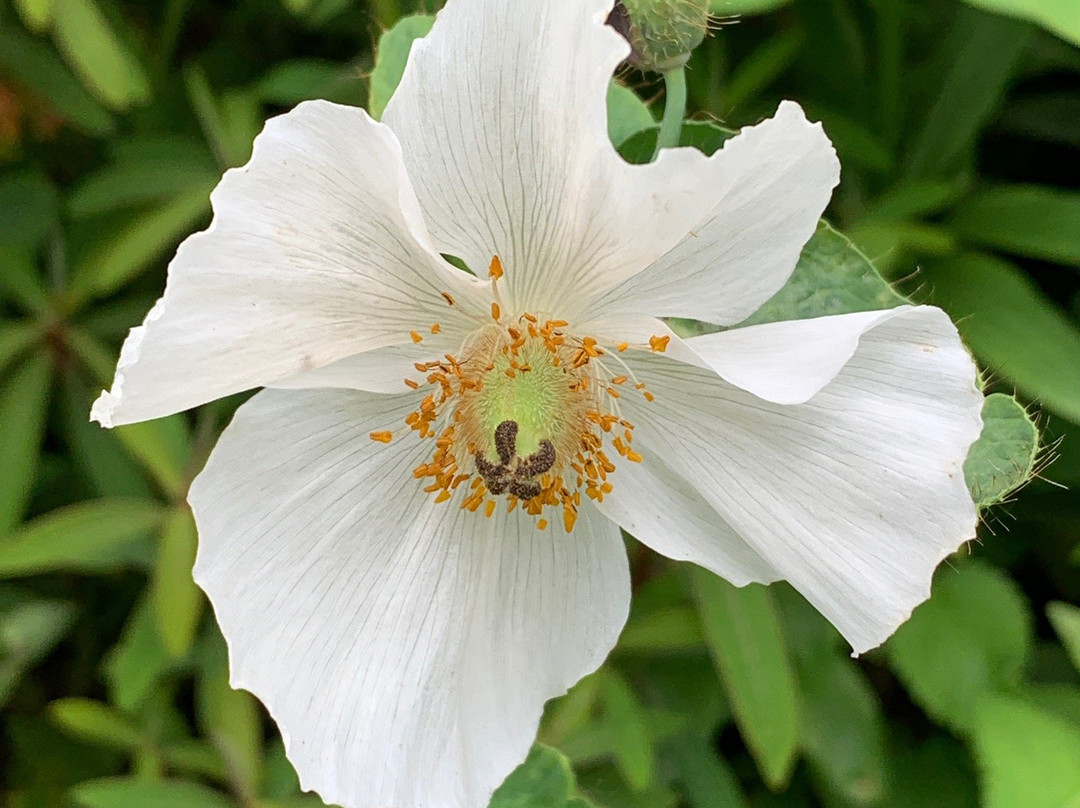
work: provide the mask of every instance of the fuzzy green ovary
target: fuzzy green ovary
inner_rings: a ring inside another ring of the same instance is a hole
[[[487,445],[480,447],[491,458],[497,457],[494,441],[495,430],[504,420],[518,423],[516,450],[518,456],[526,457],[537,451],[542,440],[556,441],[556,437],[567,427],[564,417],[572,378],[562,367],[553,364],[553,355],[541,344],[527,343],[513,360],[520,366],[530,366],[530,371],[514,370],[509,357],[500,353],[494,361],[494,368],[485,375],[482,388],[478,395],[477,408]],[[514,379],[506,375],[507,370],[513,370]]]
[[[709,5],[707,0],[621,0],[629,22],[629,31],[625,33],[633,48],[632,62],[641,69],[663,73],[684,66],[694,49],[701,43],[707,33],[709,17]]]

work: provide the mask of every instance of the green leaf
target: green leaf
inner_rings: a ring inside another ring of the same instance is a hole
[[[839,651],[822,653],[796,654],[802,709],[800,728],[800,744],[814,767],[833,789],[858,805],[872,804],[883,795],[885,783],[885,721],[875,692],[857,665]]]
[[[64,440],[80,473],[84,475],[100,496],[129,497],[148,500],[153,494],[152,487],[113,435],[87,419],[93,396],[80,375],[67,368],[63,374],[61,390],[61,413],[60,426]]]
[[[766,782],[774,788],[782,787],[790,777],[795,763],[799,730],[796,697],[796,683],[771,594],[764,586],[752,585],[739,589],[707,571],[696,567],[690,570],[690,578],[707,644],[732,705],[735,719]]]
[[[950,220],[950,225],[959,236],[980,246],[985,246],[1024,256],[1080,266],[1080,193],[1041,186],[1016,184],[984,189],[974,194],[959,205]]]
[[[395,25],[381,35],[378,43],[374,68],[371,75],[369,103],[369,111],[373,118],[380,120],[385,109],[403,76],[410,50],[414,41],[427,35],[434,23],[434,16],[418,14],[401,18]]]
[[[575,778],[565,757],[555,749],[535,744],[524,763],[517,768],[493,794],[488,808],[594,808],[576,794]]]
[[[82,808],[236,808],[236,804],[218,792],[196,783],[177,780],[156,782],[124,777],[100,779],[83,783],[69,791],[71,801]]]
[[[15,8],[26,27],[37,33],[43,33],[47,28],[52,18],[52,8],[56,0],[15,0]]]
[[[0,40],[0,69],[39,95],[65,119],[80,130],[91,135],[106,135],[114,129],[114,122],[111,116],[71,73],[67,67],[45,43],[28,36],[11,25],[5,25]]]
[[[711,123],[691,121],[684,123],[680,138],[680,146],[696,148],[703,153],[710,156],[720,149],[735,133],[731,130],[723,128]],[[645,164],[651,161],[654,154],[659,131],[659,127],[654,127],[639,131],[624,141],[618,147],[620,155],[629,162],[635,164]]]
[[[869,259],[846,237],[835,230],[827,222],[822,222],[814,235],[804,248],[794,273],[785,286],[742,325],[811,318],[836,314],[891,308],[906,302],[878,273]]]
[[[52,361],[47,354],[38,354],[25,361],[10,373],[6,372],[0,385],[0,423],[4,432],[0,444],[0,540],[22,519],[32,490],[38,465],[40,448],[44,432],[52,374]],[[0,554],[0,567],[6,559],[4,554]]]
[[[746,808],[747,804],[739,788],[738,780],[725,761],[720,756],[711,738],[692,734],[684,734],[664,744],[665,758],[673,767],[675,779],[682,787],[692,808]]]
[[[126,48],[92,0],[54,0],[52,12],[54,37],[60,50],[88,88],[110,107],[120,110],[147,102],[150,96],[149,81],[139,62]]]
[[[31,322],[0,322],[0,378],[4,378],[9,367],[26,353],[40,338],[39,328]]]
[[[920,282],[932,291],[932,299],[948,311],[956,323],[965,341],[992,373],[998,374],[1012,382],[1028,397],[1076,423],[1080,423],[1080,330],[1050,302],[1027,276],[1009,262],[994,257],[973,253],[926,263]]]
[[[75,186],[67,201],[67,210],[74,219],[82,219],[137,205],[158,202],[195,189],[205,192],[217,182],[220,173],[211,155],[199,140],[184,138],[142,138],[141,140],[117,147],[115,159],[109,166],[88,176]]]
[[[698,614],[689,606],[659,609],[642,615],[632,613],[619,639],[618,650],[622,652],[639,653],[669,653],[677,651],[697,650],[705,643]]]
[[[908,176],[935,177],[953,173],[961,160],[973,150],[977,135],[995,112],[1011,82],[1030,39],[1031,29],[1009,20],[963,9],[954,16],[952,28],[939,37],[934,91],[920,130],[911,140],[906,165]]]
[[[982,773],[983,804],[988,808],[1075,808],[1080,804],[1080,728],[1015,697],[992,696],[983,700],[979,707],[974,730],[975,751]]]
[[[1080,671],[1080,607],[1062,602],[1052,602],[1047,607],[1047,615],[1077,670]]]
[[[0,245],[0,301],[5,293],[15,304],[26,312],[38,315],[46,314],[51,306],[50,293],[45,287],[39,272],[34,252],[25,248]]]
[[[957,568],[945,566],[936,575],[933,596],[915,610],[910,620],[901,626],[885,647],[891,665],[914,699],[936,720],[961,732],[971,731],[975,720],[977,703],[986,694],[1009,690],[1019,683],[1032,641],[1031,617],[1023,595],[1011,580],[995,568],[972,560]]]
[[[5,213],[0,219],[0,243],[34,250],[58,223],[58,202],[55,189],[46,177],[37,172],[22,172],[6,176],[0,182],[0,209]]]
[[[75,270],[71,293],[76,305],[94,297],[104,297],[114,292],[148,269],[207,217],[210,208],[209,199],[212,181],[202,185],[193,187],[150,212],[134,216],[123,229],[98,242],[78,263]]]
[[[83,698],[63,698],[52,702],[47,709],[53,722],[74,736],[91,743],[122,751],[133,751],[146,741],[138,726],[126,716],[102,702]]]
[[[200,728],[221,755],[232,780],[251,799],[256,795],[261,776],[263,733],[259,710],[253,696],[246,691],[234,690],[229,683],[228,656],[224,642],[217,632],[209,632],[200,646],[199,666],[196,683],[196,712]]]
[[[604,720],[611,733],[616,764],[629,786],[636,791],[644,790],[653,784],[655,776],[655,757],[649,725],[642,706],[629,683],[622,675],[613,670],[607,670],[602,674],[601,695],[604,708]]]
[[[1037,23],[1076,45],[1080,47],[1080,6],[1073,0],[967,0],[971,5],[993,12],[1029,20]]]
[[[156,632],[148,598],[144,598],[132,609],[120,640],[106,657],[103,666],[105,678],[109,686],[110,702],[124,711],[135,712],[143,706],[158,679],[172,668],[174,663],[165,651],[161,639]]]
[[[1038,427],[1016,399],[1005,394],[995,393],[986,398],[982,409],[983,429],[979,438],[971,448],[964,465],[965,477],[977,507],[985,508],[1005,501],[1012,492],[1031,479],[1039,451],[1040,439]]]
[[[345,104],[362,105],[367,93],[358,69],[328,61],[312,59],[296,59],[279,63],[270,69],[254,88],[257,97],[266,103],[290,107],[308,99],[325,99]]]
[[[202,611],[203,601],[202,594],[191,576],[197,548],[197,535],[195,523],[189,507],[183,506],[175,509],[166,517],[159,540],[157,557],[153,571],[150,589],[151,606],[165,650],[174,658],[182,658],[190,650]]]
[[[608,133],[612,144],[618,147],[630,137],[646,129],[656,127],[656,122],[648,106],[629,88],[613,80],[609,86],[607,99]]]
[[[74,621],[74,610],[70,604],[61,601],[37,599],[13,589],[14,602],[4,603],[5,595],[12,591],[4,589],[0,594],[0,707],[14,690],[25,671],[38,662],[62,639]]]
[[[710,0],[710,13],[719,16],[749,16],[773,11],[789,4],[793,0]]]
[[[200,65],[192,63],[184,67],[183,78],[188,98],[195,112],[207,141],[220,167],[225,168],[243,165],[252,154],[253,140],[264,123],[258,98],[254,91],[240,91],[226,92],[217,97]]]
[[[145,536],[161,522],[161,507],[153,502],[119,499],[102,499],[79,503],[55,511],[24,524],[0,543],[0,577],[32,575],[55,570],[90,572],[111,570],[124,565],[127,561],[126,546]]]

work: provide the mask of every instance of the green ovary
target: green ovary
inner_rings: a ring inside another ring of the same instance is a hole
[[[537,450],[541,440],[551,440],[557,447],[568,426],[567,417],[575,408],[569,405],[573,396],[570,388],[575,376],[553,362],[554,356],[542,344],[530,341],[519,352],[517,358],[499,353],[494,360],[494,367],[484,376],[483,386],[476,399],[476,412],[487,444],[479,447],[490,457],[495,457],[494,435],[496,427],[505,420],[518,423],[517,454],[524,458]],[[511,363],[512,359],[519,366],[516,370]],[[513,378],[507,375],[507,371],[513,372]]]

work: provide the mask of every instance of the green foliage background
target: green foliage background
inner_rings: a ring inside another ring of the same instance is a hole
[[[823,225],[790,284],[754,320],[893,305],[897,300],[864,256],[905,295],[946,307],[986,369],[994,440],[980,443],[966,470],[974,492],[987,504],[980,539],[940,570],[933,598],[882,648],[853,661],[835,631],[785,585],[740,589],[630,544],[636,588],[631,620],[608,664],[548,708],[534,754],[494,798],[499,808],[804,808],[1077,808],[1080,794],[1080,498],[1063,486],[1080,485],[1080,14],[1072,0],[713,0],[721,25],[690,61],[690,144],[716,149],[724,132],[771,114],[780,98],[793,97],[824,123],[840,153],[845,177],[828,216],[857,246]],[[415,0],[0,0],[0,805],[16,808],[281,808],[322,804],[300,792],[276,731],[252,696],[229,689],[224,645],[190,571],[197,539],[183,495],[238,401],[218,402],[188,414],[105,432],[86,420],[91,400],[110,380],[119,344],[163,288],[165,263],[180,239],[209,222],[208,194],[225,167],[244,163],[264,119],[308,97],[381,107],[392,92],[408,42],[427,28],[423,18],[397,25],[375,57],[379,35],[406,14],[436,10]],[[651,155],[652,128],[663,87],[652,77],[626,71],[612,99],[612,136],[629,158]],[[1011,396],[1036,410],[1047,442],[1036,461],[1044,479],[996,505],[1026,472],[1034,435]]]

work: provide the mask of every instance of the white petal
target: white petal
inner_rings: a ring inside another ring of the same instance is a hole
[[[485,808],[492,791],[525,756],[535,734],[543,703],[598,667],[614,643],[626,617],[629,595],[627,560],[617,527],[591,509],[583,509],[573,535],[555,526],[541,533],[521,511],[488,519],[423,493],[410,470],[429,456],[430,446],[404,436],[387,446],[369,440],[369,432],[399,425],[416,398],[345,391],[265,391],[240,409],[190,492],[201,536],[195,577],[210,597],[230,649],[233,685],[251,690],[265,702],[280,727],[304,787],[346,808]]]
[[[672,559],[694,562],[711,570],[738,586],[754,582],[769,583],[780,578],[779,574],[725,522],[723,518],[687,481],[684,476],[667,465],[659,456],[652,454],[644,463],[620,462],[611,480],[614,489],[597,506],[599,510],[644,544]]]
[[[617,155],[606,134],[606,98],[612,73],[630,48],[605,22],[613,0],[449,0],[428,36],[414,44],[402,81],[383,118],[397,133],[433,238],[441,251],[461,257],[476,273],[483,275],[495,253],[504,263],[511,307],[574,320],[590,300],[674,247],[718,198],[705,156],[692,149],[666,150],[652,166],[629,166]]]
[[[798,404],[809,400],[835,377],[855,353],[863,334],[898,316],[907,318],[907,338],[911,340],[926,339],[928,346],[940,339],[940,326],[936,317],[912,317],[913,307],[902,306],[890,310],[853,313],[802,320],[777,322],[735,329],[688,339],[685,344],[702,360],[725,380],[768,401],[781,404]]]
[[[704,371],[657,356],[635,355],[626,360],[657,397],[652,405],[624,395],[623,411],[636,425],[636,446],[647,464],[652,453],[682,472],[685,479],[768,564],[803,593],[839,629],[858,653],[882,643],[930,593],[932,571],[944,557],[975,536],[976,513],[961,470],[969,448],[980,433],[982,396],[975,386],[975,367],[945,313],[924,306],[899,313],[862,334],[857,350],[835,378],[806,403],[788,406],[767,402]],[[774,364],[783,373],[785,359]]]
[[[358,109],[321,102],[309,102],[267,123],[248,166],[229,171],[211,197],[216,215],[210,228],[185,240],[170,266],[166,293],[124,345],[113,389],[95,404],[93,417],[107,426],[158,417],[301,372],[368,349],[409,341],[409,330],[429,328],[432,323],[466,328],[464,316],[441,299],[443,289],[463,300],[471,295],[468,276],[447,266],[431,248],[393,133]]]
[[[802,249],[812,235],[839,179],[840,166],[834,151],[820,124],[809,124],[798,104],[784,101],[773,119],[745,129],[711,158],[707,173],[713,184],[710,210],[685,240],[649,267],[607,293],[597,306],[610,313],[634,312],[673,317],[686,317],[729,326],[746,318],[776,293],[792,274]]]
[[[442,350],[434,349],[425,339],[425,344],[392,346],[353,355],[316,369],[304,372],[275,382],[266,386],[282,389],[342,388],[389,394],[406,392],[405,378],[423,384],[425,375],[418,372],[414,365],[440,359],[449,348]]]

